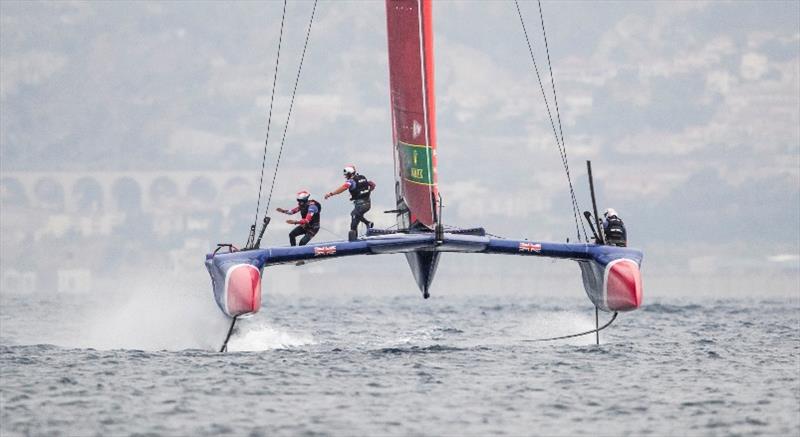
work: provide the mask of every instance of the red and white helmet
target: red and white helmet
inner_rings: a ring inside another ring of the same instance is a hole
[[[296,200],[300,203],[304,203],[308,202],[311,197],[311,195],[308,191],[304,190],[303,190],[299,192],[298,191],[296,198]]]
[[[350,178],[356,174],[356,168],[353,164],[349,164],[344,167],[343,172],[344,176],[348,178]]]

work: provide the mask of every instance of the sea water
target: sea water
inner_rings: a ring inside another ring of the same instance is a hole
[[[648,300],[641,310],[623,314],[603,333],[598,347],[593,335],[555,342],[530,341],[538,338],[575,333],[594,327],[594,311],[586,299],[549,301],[523,296],[466,296],[442,288],[427,302],[414,293],[373,296],[267,297],[263,313],[240,322],[226,353],[217,353],[228,323],[214,308],[195,308],[185,302],[155,302],[152,295],[141,299],[50,295],[41,297],[0,294],[0,435],[320,435],[800,435],[800,303],[797,298]],[[611,315],[601,313],[601,324]]]

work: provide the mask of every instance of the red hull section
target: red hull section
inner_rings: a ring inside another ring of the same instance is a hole
[[[225,295],[225,299],[227,310],[226,312],[231,316],[238,316],[255,313],[261,308],[261,278],[259,270],[250,264],[241,264],[231,268],[227,273]]]
[[[435,225],[438,197],[436,166],[436,144],[434,90],[432,9],[430,0],[386,0],[391,103],[394,145],[397,162],[397,175],[402,199],[409,210],[411,224],[418,223],[431,228]]]
[[[607,306],[610,310],[617,311],[629,311],[639,308],[642,302],[642,281],[639,266],[634,261],[626,259],[622,259],[608,263],[606,281]]]

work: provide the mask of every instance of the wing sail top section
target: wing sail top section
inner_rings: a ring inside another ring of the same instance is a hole
[[[436,221],[438,195],[436,165],[436,142],[433,63],[432,7],[430,0],[386,0],[391,106],[394,149],[396,161],[397,197],[398,205],[407,207],[409,214],[409,225],[420,224],[432,229]]]

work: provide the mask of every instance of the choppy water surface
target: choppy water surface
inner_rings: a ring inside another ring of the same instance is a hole
[[[152,314],[152,308],[130,302],[75,304],[73,298],[4,296],[0,314],[1,434],[104,435],[147,433],[174,435],[231,434],[240,435],[355,434],[434,435],[448,434],[657,435],[800,434],[800,306],[796,298],[765,300],[650,302],[642,310],[624,314],[601,337],[603,344],[595,347],[593,336],[551,343],[530,342],[532,338],[570,333],[592,328],[594,315],[589,304],[579,300],[545,305],[524,297],[459,297],[452,294],[423,301],[417,296],[323,299],[270,298],[264,313],[242,322],[227,354],[213,353],[225,331],[225,321],[204,310],[179,314]]]

